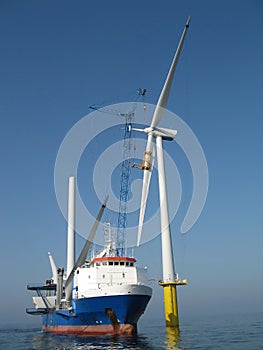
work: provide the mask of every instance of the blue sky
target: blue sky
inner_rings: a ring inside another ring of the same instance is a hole
[[[185,120],[198,137],[207,158],[210,181],[208,197],[204,210],[198,221],[188,234],[183,236],[178,233],[183,214],[182,210],[172,224],[174,251],[178,273],[189,279],[189,285],[179,290],[180,314],[184,317],[209,313],[263,311],[262,196],[263,167],[261,158],[263,129],[262,113],[263,49],[262,43],[263,27],[263,6],[261,1],[164,1],[160,2],[144,1],[125,2],[121,1],[0,1],[1,62],[0,66],[1,164],[1,234],[0,257],[2,276],[0,302],[1,308],[0,325],[14,322],[33,323],[32,319],[23,312],[31,303],[31,294],[25,290],[27,282],[42,282],[50,275],[47,252],[51,250],[58,265],[65,265],[66,235],[66,223],[57,204],[54,189],[54,165],[59,147],[65,135],[75,123],[86,115],[90,104],[109,104],[131,100],[139,87],[147,87],[146,103],[156,103],[158,96],[187,17],[192,16],[191,24],[176,73],[168,108]],[[161,278],[160,238],[138,248],[135,253],[141,265],[148,265],[150,277]],[[162,312],[162,290],[156,285],[154,296],[144,317],[159,317]],[[187,206],[192,185],[189,180],[189,190],[186,186],[182,206]],[[78,237],[78,248],[84,242]],[[96,198],[90,198],[91,203],[98,203]]]

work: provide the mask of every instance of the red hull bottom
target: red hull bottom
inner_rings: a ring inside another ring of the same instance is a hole
[[[84,326],[44,326],[42,327],[42,331],[57,334],[64,334],[92,336],[97,335],[131,335],[137,332],[134,326],[130,324],[115,324],[113,325],[106,325]]]

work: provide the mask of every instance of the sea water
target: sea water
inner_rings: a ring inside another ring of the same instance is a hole
[[[54,335],[42,332],[38,329],[32,328],[25,329],[21,327],[17,328],[8,328],[0,330],[0,350],[51,350],[55,349],[59,350],[112,349],[131,349],[135,350],[144,349],[175,349],[179,350],[194,349],[211,350],[216,349],[235,350],[258,350],[263,349],[263,314],[255,314],[247,316],[242,315],[228,316],[205,317],[186,320],[182,320],[180,330],[172,329],[167,329],[163,324],[163,320],[144,320],[140,322],[138,334],[133,336],[113,336],[81,337],[62,335]]]

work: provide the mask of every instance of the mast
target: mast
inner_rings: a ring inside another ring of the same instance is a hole
[[[137,97],[131,109],[128,113],[122,115],[125,119],[124,131],[123,142],[123,157],[121,174],[120,185],[119,208],[117,223],[117,255],[122,256],[124,255],[125,243],[125,233],[127,225],[127,202],[129,197],[130,189],[130,178],[132,163],[132,157],[131,153],[132,145],[132,125],[134,114],[136,108],[136,104],[140,98],[145,96],[146,90],[139,88],[137,92]]]
[[[75,264],[75,179],[72,175],[70,178],[69,176],[68,191],[68,229],[67,234],[68,232],[67,251],[67,277],[71,272]],[[66,298],[67,300],[71,300],[72,285],[72,281],[70,287],[66,289]]]
[[[132,140],[131,142],[132,123],[132,119],[135,113],[131,112],[125,115],[125,121],[123,143],[123,156],[120,186],[119,209],[117,224],[117,255],[122,256],[124,255],[125,241],[125,232],[127,225],[127,202],[129,193],[129,189],[131,168],[131,148]]]

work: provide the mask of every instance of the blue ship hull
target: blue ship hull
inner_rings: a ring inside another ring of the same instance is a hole
[[[131,334],[137,332],[137,321],[143,313],[150,299],[150,295],[140,295],[128,294],[126,295],[102,296],[73,300],[72,310],[56,310],[48,313],[42,316],[43,325],[42,330],[47,332],[85,335],[106,334]]]

